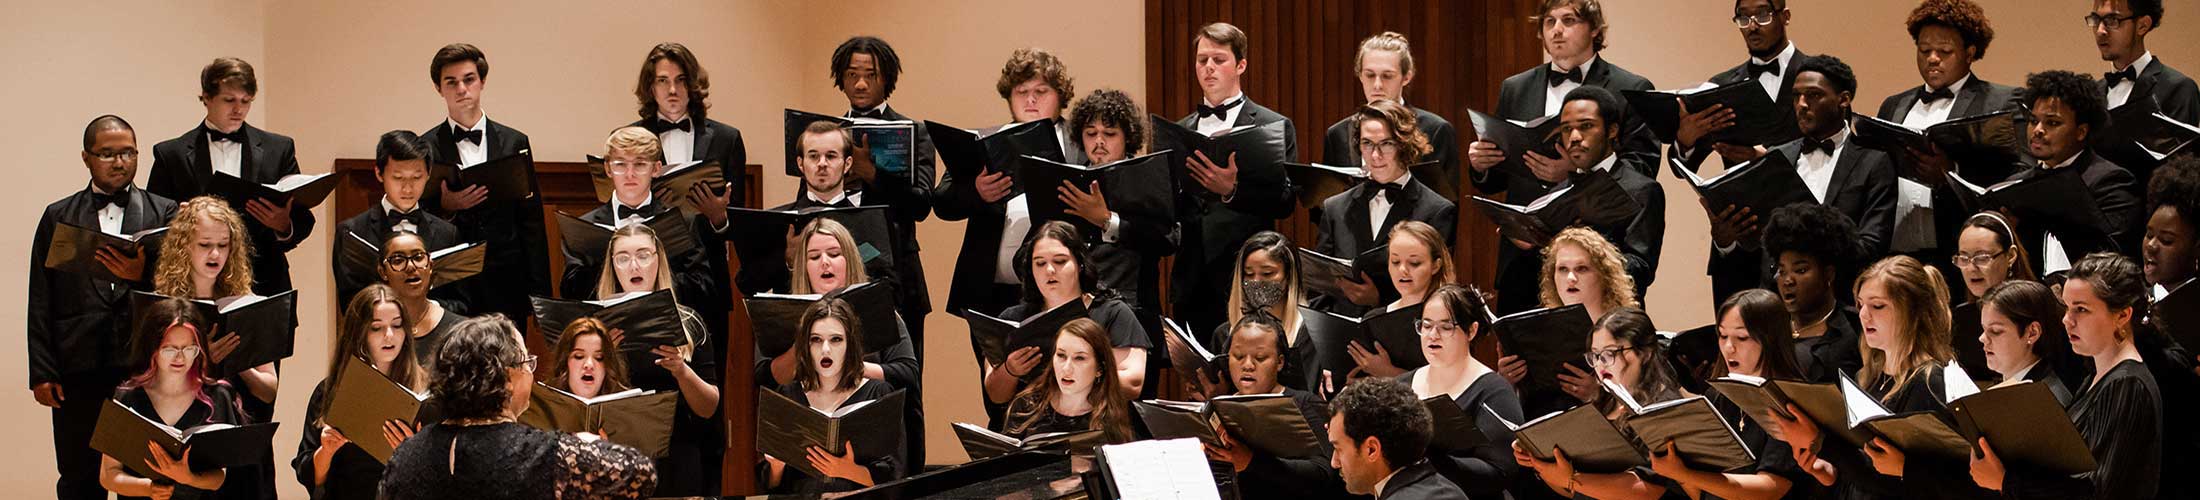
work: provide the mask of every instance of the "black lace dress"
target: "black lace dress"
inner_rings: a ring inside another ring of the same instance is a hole
[[[517,423],[509,422],[485,425],[459,426],[444,424],[430,424],[395,450],[380,486],[384,498],[393,500],[462,498],[469,500],[575,498],[645,498],[655,489],[656,475],[650,460],[637,451],[601,440],[585,440],[573,435],[540,430]]]

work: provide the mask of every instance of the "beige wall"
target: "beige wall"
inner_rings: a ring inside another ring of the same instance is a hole
[[[1667,89],[1691,87],[1746,60],[1747,55],[1739,35],[1729,20],[1732,16],[1729,2],[1638,1],[1610,0],[1603,2],[1612,25],[1606,57]],[[1915,67],[1914,46],[1903,25],[1915,0],[1800,0],[1792,2],[1791,38],[1804,53],[1835,55],[1854,67],[1860,83],[1855,109],[1866,114],[1875,113],[1885,96],[1922,84]],[[2088,12],[2088,1],[1979,0],[1998,32],[1985,57],[1974,66],[1975,73],[1992,82],[2021,87],[2025,74],[2053,68],[2100,74],[2109,68],[2099,57],[2081,17]],[[1649,294],[1650,312],[1660,328],[1675,331],[1711,323],[1710,280],[1703,274],[1709,244],[1707,219],[1692,190],[1668,173],[1661,176],[1667,199],[1667,233],[1658,277]],[[2178,10],[2188,2],[2172,2],[2169,27],[2149,38],[2151,50],[2170,64],[2191,68],[2195,56],[2190,47],[2200,46],[2200,31],[2182,27]]]

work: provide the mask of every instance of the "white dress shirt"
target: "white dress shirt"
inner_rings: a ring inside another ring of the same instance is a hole
[[[1546,98],[1544,102],[1543,117],[1558,114],[1564,104],[1563,99],[1569,92],[1582,86],[1581,82],[1567,81],[1556,86],[1548,86],[1546,90]],[[1597,57],[1593,56],[1582,64],[1577,69],[1585,78],[1588,71],[1597,61]],[[1546,65],[1549,70],[1558,70],[1555,62]]]
[[[488,161],[486,145],[490,140],[487,126],[488,120],[485,114],[472,126],[460,127],[454,120],[446,119],[446,126],[466,130],[477,130],[482,132],[482,139],[478,142],[473,142],[462,140],[456,141],[456,148],[459,156],[460,166],[469,166]]]
[[[1943,122],[1951,118],[1954,104],[1956,99],[1952,96],[1947,99],[1941,99],[1928,103],[1918,99],[1917,94],[1913,93],[1907,98],[1918,101],[1911,109],[1902,121],[1903,125],[1919,129]],[[1959,91],[1971,80],[1972,75],[1967,75],[1947,88],[1952,93]],[[1924,89],[1929,92],[1938,90],[1928,87]]]
[[[118,236],[126,236],[122,227],[125,211],[123,207],[112,202],[98,209],[97,215],[99,230],[105,233]],[[102,190],[95,185],[91,185],[89,189],[93,192],[102,195],[111,194]],[[127,194],[128,188],[124,188]]]
[[[637,220],[645,219],[644,215],[636,212],[638,208],[650,205],[653,201],[653,193],[647,194],[639,204],[625,204],[614,191],[611,195],[611,200],[608,205],[614,226],[618,227],[626,225],[630,219]]]
[[[1382,223],[1387,219],[1395,204],[1393,200],[1389,200],[1385,191],[1377,190],[1375,194],[1368,200],[1369,226],[1371,230],[1379,231],[1382,227]],[[1410,189],[1412,178],[1411,172],[1407,172],[1399,178],[1394,180],[1388,184]],[[1381,235],[1376,236],[1381,240]]]
[[[993,281],[999,284],[1017,284],[1021,282],[1016,273],[1015,255],[1020,248],[1023,240],[1033,225],[1026,194],[1018,194],[1008,200],[1005,207],[1003,228],[996,252],[996,263]]]
[[[1907,178],[1898,178],[1894,233],[1889,248],[1895,252],[1913,252],[1938,246],[1931,187]],[[1931,104],[1918,102],[1904,118],[1901,125],[1918,131],[1948,120],[1952,112],[1955,99],[1951,98]],[[1968,75],[1950,87],[1951,90],[1961,89],[1972,76]]]
[[[2123,105],[2130,97],[2135,88],[2135,82],[2130,80],[2124,80],[2108,88],[2108,106],[2112,108]],[[2154,60],[2154,56],[2149,51],[2138,58],[2129,66],[2135,74],[2143,73]]]
[[[2047,231],[2043,233],[2042,246],[2042,274],[2051,274],[2072,268],[2072,261],[2070,252],[2052,231]],[[2042,167],[2046,170],[2055,170],[2070,167],[2081,155],[2075,155],[2055,165]]]
[[[1774,60],[1778,61],[1778,71],[1762,76],[1756,80],[1765,90],[1769,98],[1775,102],[1779,102],[1779,97],[1786,84],[1785,75],[1791,74],[1795,71],[1793,59],[1797,52],[1796,46],[1791,40]],[[1751,57],[1750,64],[1765,64],[1774,62]],[[1743,67],[1746,76],[1757,76],[1748,71],[1747,65]]]
[[[669,165],[675,165],[694,161],[694,134],[691,130],[672,129],[658,135],[665,163]],[[690,120],[691,128],[701,128],[702,122],[690,116],[684,119]],[[676,122],[659,113],[657,119],[669,122]]]
[[[1214,106],[1234,104],[1224,112],[1224,116],[1217,118],[1195,115],[1195,130],[1204,135],[1213,136],[1234,127],[1245,108],[1244,96],[1242,91],[1221,103],[1212,103],[1207,105]]]
[[[1796,163],[1796,171],[1809,189],[1815,200],[1821,204],[1829,203],[1831,177],[1835,172],[1835,167],[1845,150],[1845,140],[1850,132],[1845,127],[1828,139],[1835,145],[1832,151],[1817,151],[1807,154],[1802,154]]]
[[[204,135],[213,172],[223,173],[235,177],[242,178],[241,167],[244,145],[228,140],[214,140],[211,135]],[[204,126],[209,130],[219,130],[207,122]]]

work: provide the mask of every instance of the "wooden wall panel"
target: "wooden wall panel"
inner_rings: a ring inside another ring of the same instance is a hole
[[[1387,30],[1405,34],[1412,43],[1417,72],[1404,97],[1410,105],[1439,114],[1462,128],[1467,109],[1493,109],[1502,79],[1543,61],[1531,20],[1538,2],[1530,0],[1147,0],[1147,110],[1173,119],[1190,114],[1200,97],[1192,72],[1192,38],[1199,27],[1211,22],[1229,22],[1246,31],[1250,39],[1244,87],[1249,98],[1295,120],[1301,161],[1318,161],[1322,155],[1321,139],[1327,128],[1355,110],[1364,101],[1351,67],[1360,40]],[[1462,203],[1460,234],[1452,252],[1459,263],[1460,280],[1487,288],[1494,284],[1496,243],[1494,223]],[[1278,224],[1279,230],[1301,245],[1312,246],[1316,229],[1303,208]],[[1471,130],[1461,130],[1459,149],[1472,139]],[[1471,186],[1461,185],[1459,193],[1475,193]]]

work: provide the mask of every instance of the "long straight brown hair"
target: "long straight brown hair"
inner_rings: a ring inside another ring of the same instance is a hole
[[[1108,333],[1100,324],[1088,318],[1079,318],[1064,325],[1058,334],[1063,337],[1074,336],[1092,345],[1097,374],[1087,398],[1092,407],[1089,429],[1100,430],[1108,443],[1123,443],[1132,440],[1127,396],[1123,392],[1117,374],[1117,365],[1112,353],[1112,343]],[[1041,364],[1040,375],[1013,399],[1008,412],[1009,434],[1023,434],[1052,411],[1051,402],[1060,392],[1059,384],[1055,382],[1053,364],[1049,361]]]
[[[425,389],[428,377],[427,371],[418,361],[414,353],[419,340],[413,337],[415,325],[411,320],[412,315],[387,284],[371,284],[354,295],[344,309],[335,340],[337,348],[331,352],[325,383],[332,384],[341,379],[348,366],[347,356],[372,362],[366,337],[374,319],[375,310],[384,304],[389,304],[399,309],[399,327],[406,337],[386,377],[416,392]],[[332,398],[325,397],[318,401],[314,414],[325,416]]]

